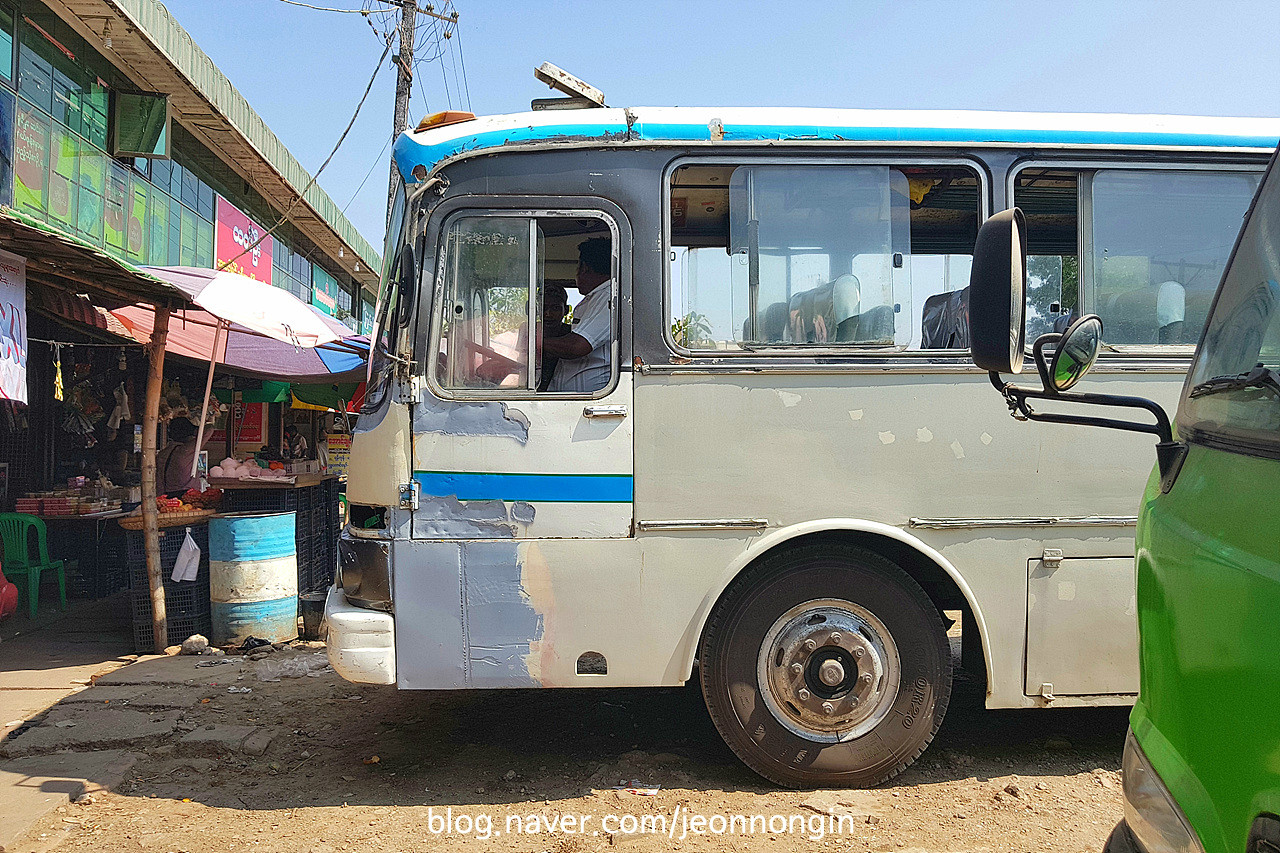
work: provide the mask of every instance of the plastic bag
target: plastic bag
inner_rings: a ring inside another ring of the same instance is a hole
[[[259,680],[265,682],[275,682],[283,678],[318,677],[330,671],[326,651],[283,658],[271,657],[258,661],[255,672]]]
[[[186,530],[186,536],[177,556],[171,577],[172,581],[192,581],[196,579],[198,572],[201,554],[201,550],[191,535],[189,526]]]

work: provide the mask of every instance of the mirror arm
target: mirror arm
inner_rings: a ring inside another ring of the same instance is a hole
[[[1046,333],[1038,337],[1033,344],[1033,357],[1044,388],[1049,389],[1053,387],[1049,363],[1044,353],[1044,347],[1048,344],[1058,344],[1064,336],[1060,333]]]
[[[1178,475],[1187,451],[1186,443],[1173,441],[1171,424],[1167,413],[1155,402],[1141,397],[1074,392],[1057,392],[1024,388],[1003,381],[999,373],[991,371],[988,376],[993,385],[1004,396],[1012,414],[1017,419],[1076,425],[1095,426],[1149,434],[1157,437],[1156,451],[1162,491],[1168,493]],[[1149,424],[1115,419],[1052,413],[1035,412],[1029,404],[1028,399],[1060,400],[1086,404],[1142,409],[1152,414],[1156,422]]]
[[[1056,392],[1019,387],[1003,381],[997,373],[991,371],[990,376],[993,385],[1002,393],[1016,417],[1049,422],[1101,426],[1156,435],[1161,443],[1169,443],[1173,441],[1170,421],[1166,412],[1157,403],[1141,397],[1077,392]],[[1058,400],[1086,404],[1142,409],[1152,414],[1156,423],[1147,424],[1103,418],[1035,412],[1027,402],[1028,399]]]

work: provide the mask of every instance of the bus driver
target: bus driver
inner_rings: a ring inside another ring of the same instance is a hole
[[[608,383],[611,373],[612,310],[611,303],[613,288],[610,274],[612,259],[610,239],[602,237],[588,239],[579,244],[579,261],[575,282],[583,297],[574,308],[572,331],[559,337],[544,337],[542,343],[544,355],[559,358],[548,390],[552,392],[592,393],[601,389]]]

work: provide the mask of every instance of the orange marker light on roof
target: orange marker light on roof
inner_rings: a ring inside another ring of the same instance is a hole
[[[414,131],[419,132],[475,119],[475,115],[469,112],[461,111],[443,111],[424,117]]]

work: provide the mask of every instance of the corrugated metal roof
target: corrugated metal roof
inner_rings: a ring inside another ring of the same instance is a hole
[[[252,147],[267,164],[299,195],[312,178],[229,80],[158,0],[100,0],[129,20],[137,29],[178,71],[190,84]],[[323,189],[314,183],[303,196],[306,202],[375,275],[382,265],[379,254],[357,230]],[[66,4],[73,9],[84,4],[72,0]],[[362,280],[368,281],[368,275],[358,275]],[[117,45],[123,40],[116,35]]]

